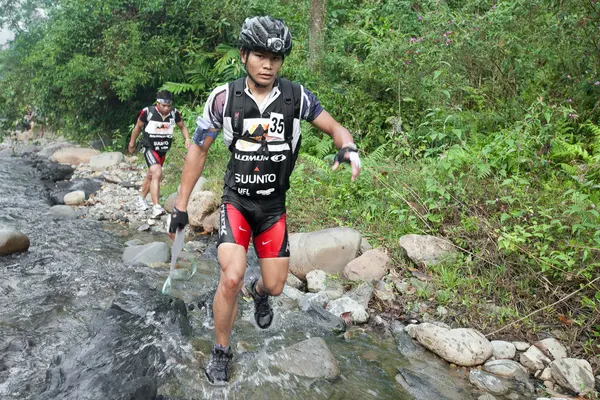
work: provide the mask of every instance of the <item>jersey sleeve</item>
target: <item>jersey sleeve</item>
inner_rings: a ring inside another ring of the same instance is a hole
[[[213,90],[207,101],[204,108],[203,115],[196,119],[197,126],[192,141],[200,146],[202,146],[206,137],[210,137],[214,140],[217,136],[223,125],[225,100],[227,95],[226,86],[220,86]]]
[[[300,114],[301,119],[306,121],[310,123],[320,115],[323,110],[323,108],[315,95],[305,87],[302,87],[303,96],[302,107]]]
[[[174,110],[175,112],[175,122],[178,123],[182,121],[182,117],[180,112],[176,109]]]
[[[149,123],[148,122],[148,109],[147,107],[142,110],[141,111],[138,117],[138,119],[142,121],[145,124]]]

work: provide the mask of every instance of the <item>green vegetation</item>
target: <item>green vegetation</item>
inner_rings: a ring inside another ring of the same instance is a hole
[[[564,330],[580,344],[578,350],[598,367],[600,332],[600,262],[600,132],[598,99],[600,95],[600,5],[595,1],[483,1],[331,0],[327,2],[326,49],[317,72],[308,67],[308,2],[264,2],[177,0],[128,1],[62,0],[48,9],[48,19],[30,21],[0,58],[0,120],[17,121],[28,103],[40,107],[54,129],[81,141],[107,136],[116,148],[123,146],[137,110],[149,103],[159,86],[173,90],[190,128],[211,87],[243,73],[235,46],[236,34],[245,16],[267,12],[291,24],[295,48],[284,64],[283,74],[313,90],[327,110],[354,133],[364,158],[365,170],[357,182],[351,184],[348,170],[332,173],[329,165],[335,151],[332,142],[306,125],[301,157],[288,198],[291,230],[306,231],[337,225],[355,226],[375,245],[386,246],[400,266],[397,239],[408,232],[444,236],[461,248],[462,258],[455,264],[427,268],[439,290],[433,294],[421,290],[416,294],[457,310],[447,318],[490,332],[574,293],[571,297],[511,327],[511,332]],[[177,189],[184,144],[179,142],[169,157],[164,196]],[[209,157],[207,173],[217,188],[228,154],[220,141]]]

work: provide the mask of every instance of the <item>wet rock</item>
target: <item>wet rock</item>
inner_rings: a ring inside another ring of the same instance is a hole
[[[79,346],[70,350],[66,355],[56,357],[47,372],[45,390],[35,398],[41,400],[111,399],[118,400],[143,399],[155,399],[157,388],[167,379],[174,360],[168,361],[169,357],[186,357],[180,350],[187,341],[182,337],[191,332],[185,305],[181,300],[175,300],[149,288],[145,284],[138,287],[129,287],[120,294],[108,310],[93,321],[91,336]]]
[[[370,282],[374,280],[376,281],[381,279],[385,276],[389,269],[390,259],[388,255],[380,249],[375,249],[367,251],[357,258],[349,262],[343,270],[343,277],[348,280]]]
[[[305,290],[305,283],[299,279],[294,275],[290,273],[289,272],[286,280],[286,284],[294,288],[302,291]]]
[[[343,319],[331,313],[326,310],[321,306],[315,302],[310,302],[310,308],[304,312],[311,318],[311,326],[317,326],[327,331],[338,333],[345,332],[347,325]],[[303,323],[306,318],[303,317]]]
[[[588,361],[582,359],[566,358],[561,358],[563,359],[553,361],[550,365],[551,372],[555,382],[561,386],[566,388],[580,395],[588,394],[594,390],[595,380],[591,366]]]
[[[52,154],[50,160],[55,162],[68,164],[72,165],[87,164],[90,162],[91,157],[101,154],[98,150],[88,148],[66,147],[59,150]]]
[[[464,388],[457,385],[456,378],[450,377],[447,372],[439,368],[426,367],[422,370],[415,370],[405,367],[399,367],[396,377],[396,381],[401,385],[403,389],[416,399],[431,400],[469,400],[473,398],[471,394]]]
[[[55,184],[50,195],[50,201],[53,205],[60,204],[64,204],[64,196],[71,192],[82,190],[85,194],[86,200],[90,195],[95,193],[101,189],[102,180],[98,179],[82,179],[74,179],[70,181],[62,181]]]
[[[331,275],[338,275],[342,273],[345,266],[356,257],[359,251],[362,238],[359,231],[349,228],[342,227],[338,228],[333,228],[307,233],[298,233],[289,235],[290,249],[290,272],[301,279],[305,279],[306,274],[312,270],[319,269],[324,271]]]
[[[367,322],[369,317],[364,307],[353,299],[346,297],[342,297],[332,301],[327,305],[327,310],[331,313],[341,318],[343,314],[350,313],[351,318],[354,323],[359,324]]]
[[[125,246],[128,247],[138,246],[142,244],[141,240],[137,239],[132,239],[134,240],[130,240],[124,243]]]
[[[483,391],[490,392],[493,394],[501,395],[509,392],[510,388],[505,384],[503,380],[493,375],[480,370],[472,369],[469,375],[469,380],[474,386]]]
[[[66,205],[55,205],[49,209],[50,214],[55,217],[69,219],[73,219],[78,217],[78,212],[71,207]]]
[[[30,245],[30,241],[28,237],[24,234],[20,232],[10,229],[4,229],[0,228],[0,255],[8,255],[23,252],[28,250]]]
[[[307,311],[315,305],[317,305],[320,307],[325,307],[329,299],[328,298],[325,292],[321,292],[317,293],[312,293],[302,294],[299,300],[299,308],[303,311]]]
[[[549,358],[553,360],[558,360],[567,357],[567,352],[565,347],[559,342],[553,338],[548,338],[537,342],[533,344],[538,348]]]
[[[57,163],[53,162],[44,161],[36,163],[36,167],[40,173],[40,179],[55,182],[66,180],[68,180],[73,176],[74,170],[70,165]]]
[[[543,352],[536,347],[532,345],[526,352],[521,354],[519,359],[521,364],[527,368],[530,372],[534,373],[535,371],[544,369],[551,361],[548,357],[545,356]]]
[[[293,287],[286,284],[284,287],[282,294],[283,295],[291,299],[298,301],[305,295],[305,293]]]
[[[118,152],[106,152],[90,157],[89,163],[92,170],[95,171],[103,171],[109,168],[116,166],[123,161],[124,157],[122,153]]]
[[[322,338],[315,337],[295,344],[285,349],[279,351],[272,356],[272,365],[285,372],[300,376],[311,378],[328,379],[333,379],[339,376],[340,373],[337,361]]]
[[[521,393],[533,393],[535,389],[534,385],[527,370],[520,364],[512,360],[495,360],[486,362],[483,367],[483,370],[497,376],[511,380],[510,387],[515,390]]]
[[[447,329],[428,323],[425,323],[415,326],[415,338],[424,346],[447,361],[462,366],[475,366],[483,363],[492,356],[493,348],[490,342],[486,339],[484,335],[474,329],[469,328]]]
[[[400,323],[395,320],[392,324],[391,329],[395,339],[397,346],[398,351],[404,356],[408,358],[417,358],[426,352],[425,348],[417,342],[412,339],[410,335],[406,332],[405,327]]]
[[[493,356],[497,359],[511,359],[515,357],[516,351],[514,344],[504,341],[491,341],[493,348]]]
[[[149,244],[141,246],[133,246],[125,249],[122,258],[123,262],[130,263],[141,263],[148,265],[155,263],[168,262],[170,255],[170,249],[169,245],[163,242],[154,242]]]
[[[79,205],[85,202],[85,192],[81,190],[80,190],[68,193],[64,196],[64,204],[67,205]]]
[[[366,309],[373,296],[373,288],[371,284],[364,282],[348,292],[347,292],[345,296],[352,299],[356,301],[360,304]]]
[[[430,235],[422,235],[411,234],[402,236],[399,240],[399,245],[406,253],[409,258],[417,265],[435,265],[446,260],[455,258],[457,254],[456,250],[450,242]]]
[[[0,151],[0,158],[10,158],[14,156],[14,150],[11,148],[6,148],[1,150]]]

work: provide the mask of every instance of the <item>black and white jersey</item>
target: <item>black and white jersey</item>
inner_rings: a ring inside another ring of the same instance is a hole
[[[172,109],[168,115],[163,117],[156,108],[154,105],[143,109],[140,113],[138,119],[144,123],[143,134],[143,143],[145,147],[161,152],[165,152],[168,151],[172,144],[174,128],[182,119],[181,115],[177,109]]]

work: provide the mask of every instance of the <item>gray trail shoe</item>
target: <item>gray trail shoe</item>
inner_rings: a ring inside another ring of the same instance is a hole
[[[255,306],[255,310],[254,314],[257,325],[262,329],[267,329],[271,325],[273,318],[273,311],[269,303],[269,295],[259,295],[256,291],[256,286],[258,281],[258,277],[250,283],[248,291],[253,298]]]
[[[211,353],[209,362],[205,369],[205,373],[208,379],[211,384],[223,384],[229,381],[230,378],[228,368],[229,363],[233,356],[229,346],[223,347],[219,344],[213,346]]]

